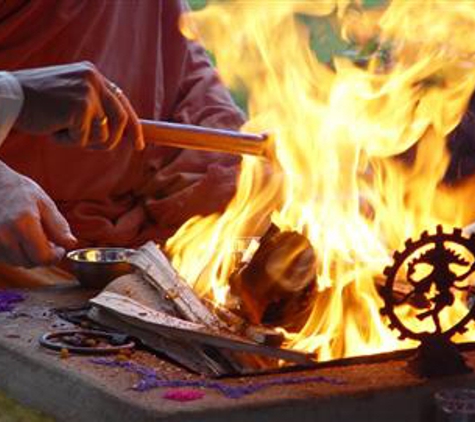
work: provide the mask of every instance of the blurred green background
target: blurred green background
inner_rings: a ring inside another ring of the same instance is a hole
[[[371,45],[363,47],[354,45],[350,42],[343,40],[339,35],[338,23],[334,14],[327,17],[298,16],[304,22],[310,30],[310,41],[311,47],[320,62],[327,63],[331,66],[333,56],[344,55],[355,60],[360,60],[363,54],[373,53],[378,46],[377,40],[373,41]],[[247,97],[244,90],[235,90],[231,92],[236,102],[242,109],[246,111]],[[363,0],[362,5],[367,9],[384,6],[388,0]],[[207,0],[188,0],[190,7],[194,10],[198,10],[204,8],[209,1]],[[225,2],[230,0],[215,0],[213,1]],[[314,2],[325,1],[327,0],[313,0]],[[257,2],[267,1],[265,0],[253,0]],[[290,1],[301,1],[299,0],[287,0]],[[210,54],[212,61],[213,56]]]

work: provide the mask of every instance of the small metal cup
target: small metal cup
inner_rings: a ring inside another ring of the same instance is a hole
[[[74,274],[82,286],[97,289],[103,288],[111,281],[120,276],[133,272],[133,267],[126,259],[136,251],[132,249],[105,247],[102,248],[87,248],[70,251],[66,256],[66,260],[70,271]]]

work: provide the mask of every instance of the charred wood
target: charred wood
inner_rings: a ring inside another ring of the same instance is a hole
[[[316,283],[317,257],[308,239],[297,232],[281,231],[273,225],[262,238],[259,247],[249,263],[245,263],[232,274],[230,279],[231,293],[239,299],[241,315],[253,324],[263,324],[271,326],[281,326],[290,330],[297,330],[301,328],[307,319],[317,292]]]

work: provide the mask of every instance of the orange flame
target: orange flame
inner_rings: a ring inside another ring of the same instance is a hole
[[[475,52],[475,6],[474,2],[420,1],[393,0],[386,8],[368,11],[349,1],[315,1],[243,2],[238,0],[212,4],[202,11],[186,17],[183,31],[190,36],[200,36],[206,47],[214,53],[221,77],[228,86],[247,90],[250,119],[245,130],[260,132],[272,128],[275,145],[275,160],[270,163],[251,157],[244,158],[237,194],[223,215],[193,218],[166,244],[175,266],[201,295],[212,295],[216,303],[225,304],[229,288],[228,279],[233,267],[233,239],[262,235],[271,220],[282,230],[290,229],[306,235],[315,249],[319,263],[317,282],[319,293],[307,323],[299,333],[287,333],[287,347],[315,352],[320,360],[393,350],[410,346],[409,342],[401,342],[380,315],[381,301],[374,284],[391,258],[391,251],[402,247],[404,240],[440,223],[455,225],[465,223],[463,205],[438,188],[449,162],[445,139],[461,120],[475,86],[474,56]],[[344,38],[363,43],[377,36],[379,44],[390,51],[389,61],[375,53],[362,64],[344,57],[335,57],[332,66],[319,62],[310,45],[310,30],[301,17],[326,16],[338,21]],[[454,321],[467,310],[459,294],[450,315],[444,314],[444,324]],[[414,310],[403,308],[404,318],[414,319]],[[425,321],[418,323],[419,330],[428,325]],[[444,210],[437,201],[444,197]],[[471,330],[467,338],[474,338],[475,330]],[[449,217],[441,211],[451,210]]]

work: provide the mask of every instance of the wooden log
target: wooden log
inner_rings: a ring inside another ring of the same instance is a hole
[[[167,314],[177,318],[181,318],[181,313],[172,300],[167,299],[166,293],[155,288],[139,273],[133,273],[119,277],[108,284],[103,291],[105,292],[114,293],[132,299],[141,304],[147,307]]]
[[[134,336],[151,349],[163,354],[192,371],[209,376],[221,376],[242,373],[248,365],[236,358],[230,353],[213,347],[212,358],[209,353],[210,346],[203,347],[202,344],[184,339],[177,339],[147,330],[147,323],[144,328],[139,321],[129,321],[126,316],[120,316],[120,308],[114,312],[107,307],[114,309],[114,302],[107,299],[109,294],[121,300],[122,307],[129,303],[135,303],[143,310],[137,315],[144,314],[153,319],[155,315],[159,315],[157,323],[163,322],[163,315],[174,318],[166,320],[170,325],[175,321],[181,322],[180,313],[171,299],[166,299],[165,293],[150,285],[140,273],[123,275],[115,280],[95,299],[104,303],[98,306],[91,302],[92,306],[89,314],[89,318],[102,325]],[[188,324],[185,328],[192,328]]]
[[[281,232],[276,226],[272,226],[261,240],[261,244],[249,263],[245,264],[232,275],[230,281],[231,293],[239,299],[242,315],[253,324],[267,324],[273,326],[282,326],[293,330],[298,329],[304,324],[310,311],[310,306],[316,294],[316,273],[317,259],[309,240],[302,235],[295,232]]]
[[[160,291],[165,293],[165,297],[174,303],[184,319],[191,322],[201,323],[209,327],[214,327],[225,328],[225,324],[222,323],[210,309],[208,309],[191,287],[182,279],[172,266],[168,259],[157,245],[153,242],[148,242],[137,250],[137,252],[128,258],[128,262],[140,270],[143,275],[151,285]]]
[[[131,263],[140,270],[135,274],[131,274],[120,277],[107,286],[106,290],[91,300],[90,318],[99,323],[134,336],[153,349],[163,353],[193,371],[212,376],[239,374],[245,374],[280,368],[282,360],[288,364],[313,365],[312,356],[303,353],[278,348],[284,339],[281,334],[263,327],[254,327],[225,309],[220,310],[228,315],[221,320],[214,306],[208,307],[178,275],[166,257],[152,242],[140,248],[135,256],[130,258]]]
[[[122,330],[133,336],[135,328],[154,334],[160,335],[187,343],[192,342],[202,345],[208,345],[237,352],[245,352],[293,362],[304,365],[314,365],[310,355],[300,352],[257,344],[239,336],[220,330],[216,328],[212,329],[204,325],[182,320],[147,307],[130,298],[111,292],[102,292],[90,301],[94,307],[107,312],[110,317],[109,323],[113,325],[113,316],[116,321],[123,321]],[[238,369],[238,362],[233,362],[236,370]],[[127,329],[124,331],[124,324]],[[136,336],[140,338],[137,332]]]
[[[142,276],[158,291],[160,298],[155,304],[154,309],[163,308],[163,303],[167,302],[177,310],[181,317],[189,321],[203,324],[211,328],[216,328],[244,336],[251,340],[264,345],[279,346],[284,340],[282,333],[262,327],[250,325],[248,321],[229,311],[197,296],[193,289],[182,279],[174,269],[168,259],[154,243],[150,242],[140,248],[136,254],[129,259],[130,263],[141,270]],[[117,287],[119,279],[112,285]],[[165,311],[170,314],[171,309]]]
[[[193,372],[212,377],[239,374],[243,372],[241,368],[236,369],[232,361],[223,363],[223,359],[211,359],[200,344],[198,344],[165,336],[136,325],[131,325],[130,321],[117,317],[117,315],[99,307],[93,307],[89,312],[89,317],[102,325],[121,332],[128,333],[134,337],[140,339],[141,343],[154,351],[165,355],[169,358]],[[219,351],[215,351],[215,356],[218,356]]]
[[[231,332],[245,337],[250,340],[263,345],[278,347],[284,342],[285,338],[283,334],[279,331],[259,325],[252,325],[245,319],[234,312],[218,305],[214,305],[213,308],[216,314],[227,326]]]

